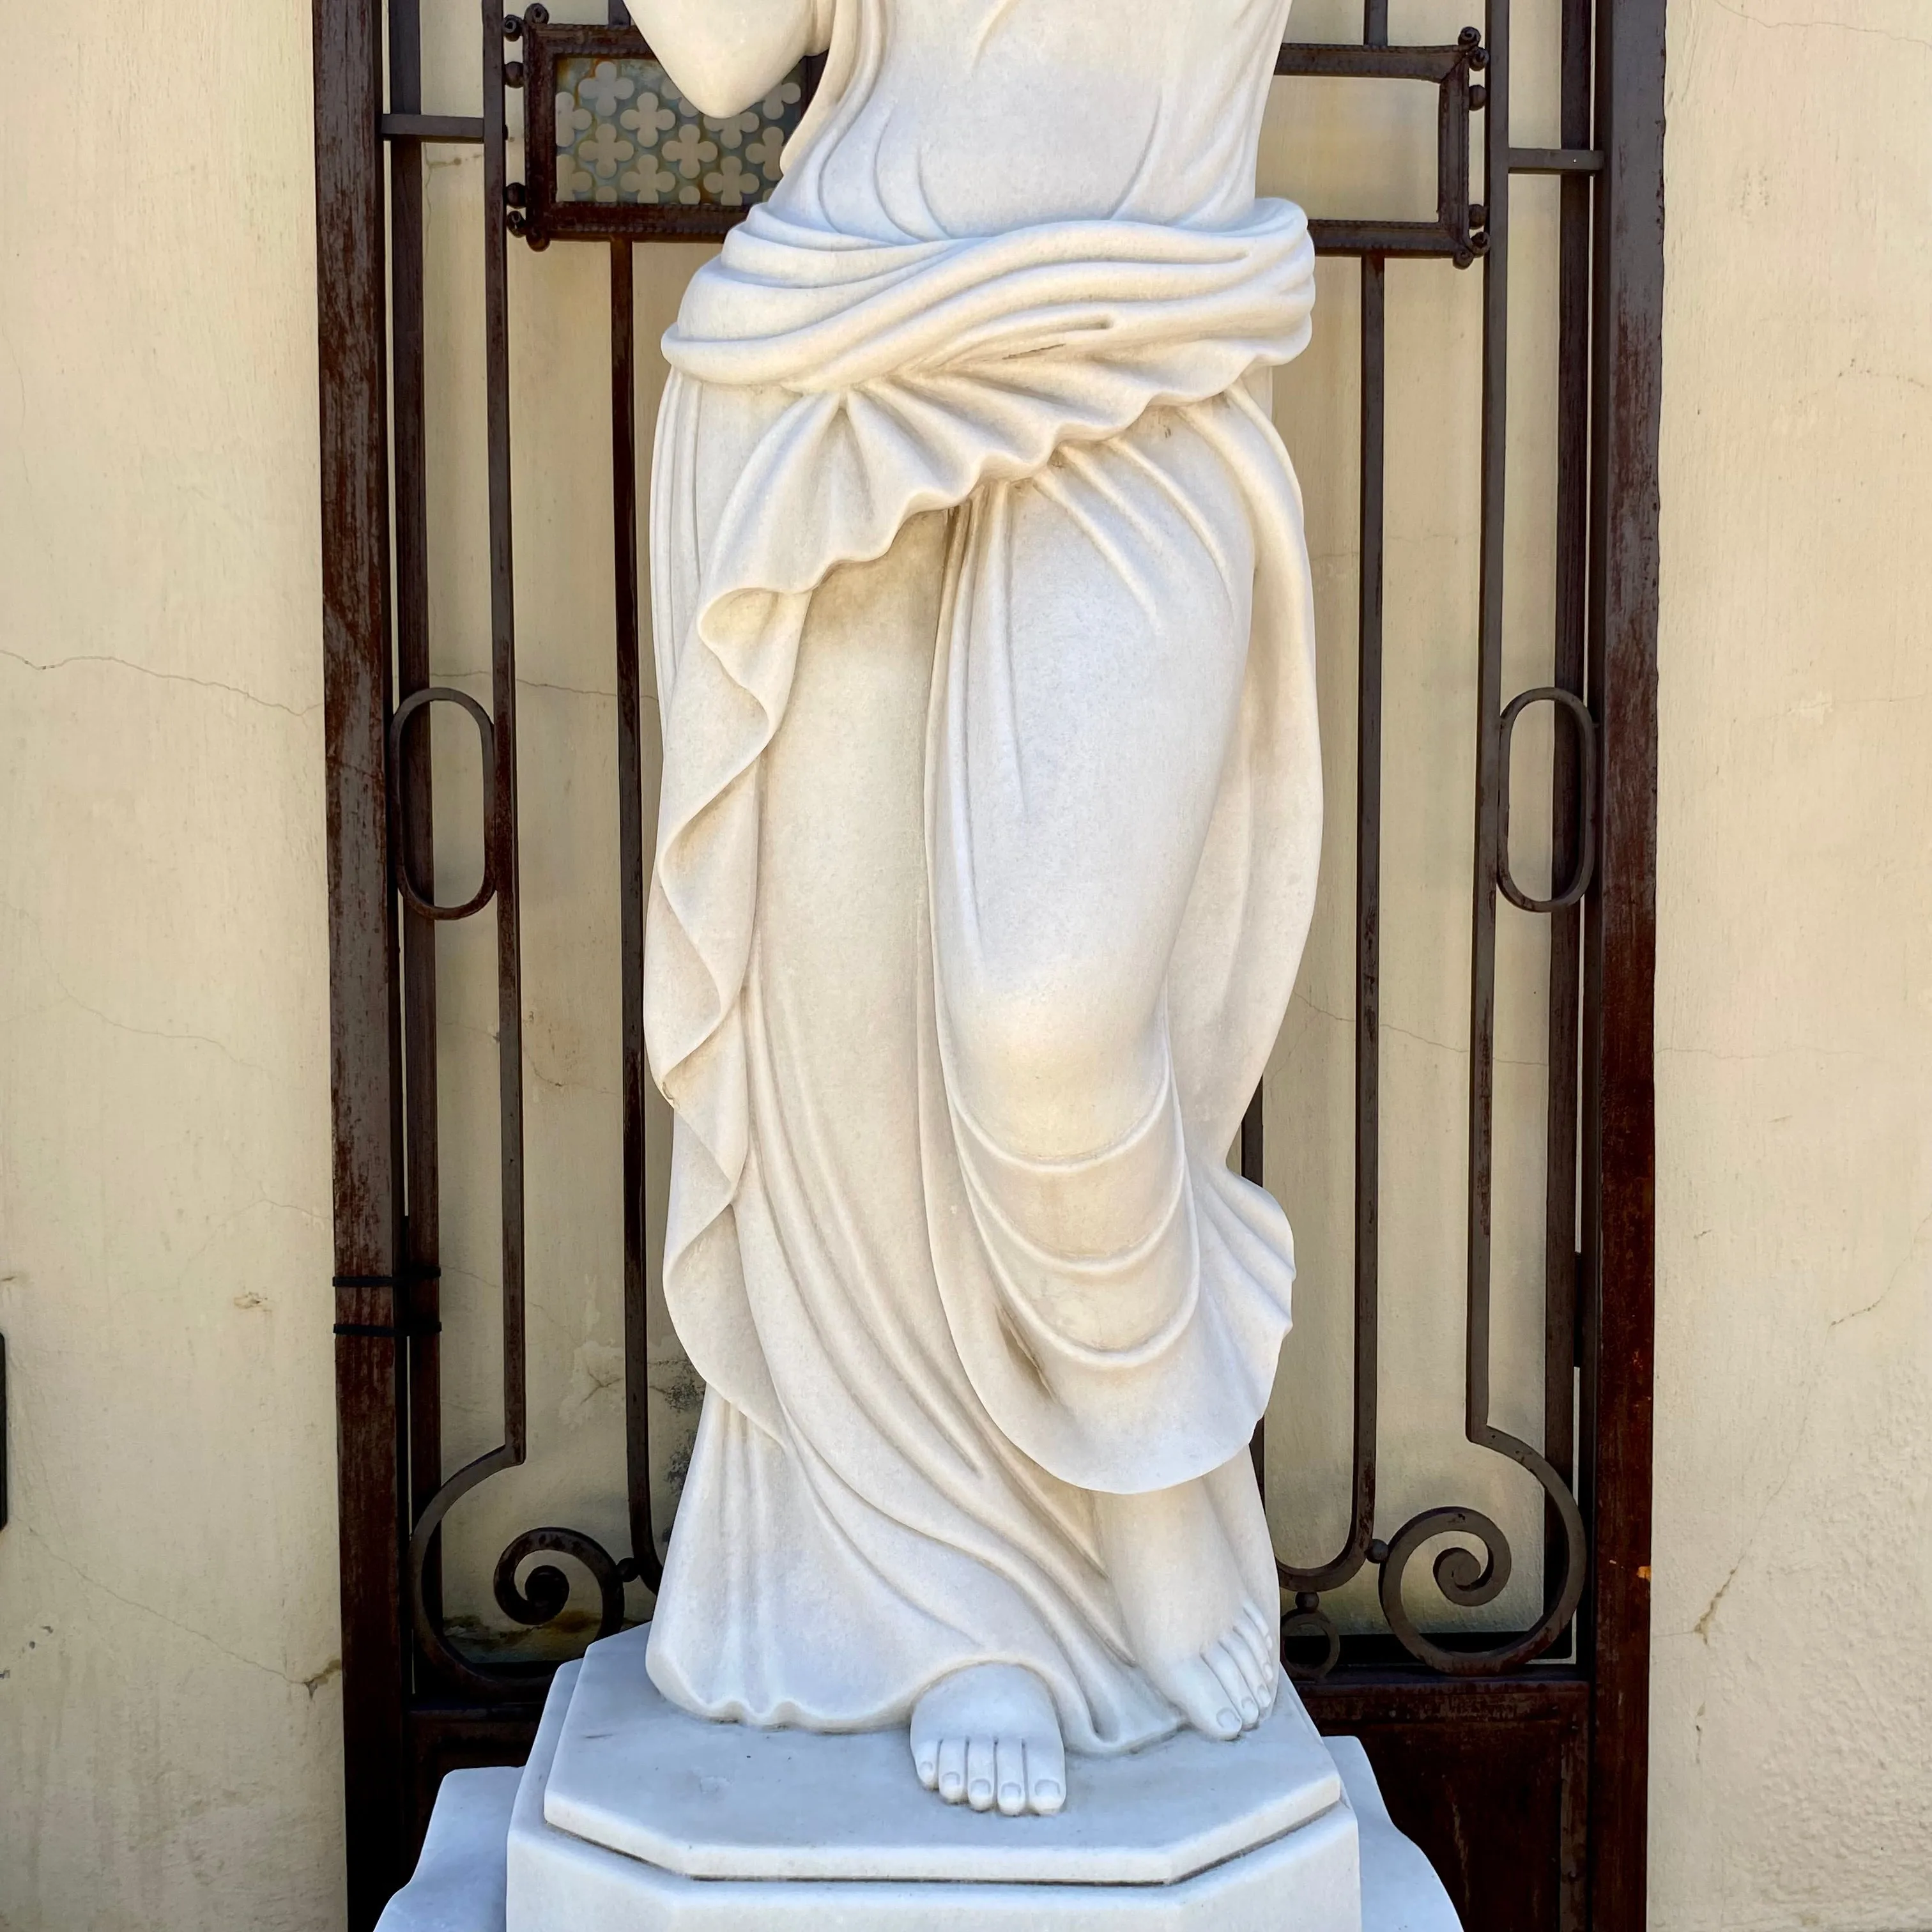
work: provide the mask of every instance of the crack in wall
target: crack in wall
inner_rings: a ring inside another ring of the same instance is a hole
[[[278,711],[298,720],[305,720],[322,710],[321,700],[298,708],[231,684],[148,666],[112,654],[80,654],[50,661],[38,661],[14,651],[0,647],[0,656],[36,672],[52,673],[82,665],[112,665],[158,681],[182,684],[232,695],[262,708]]]
[[[1844,33],[1932,51],[1932,38],[1895,32],[1889,29],[1862,25],[1845,20],[1808,17],[1785,20],[1767,20],[1729,0],[1707,0],[1712,7],[1745,23],[1766,31],[1798,31]]]
[[[1828,1349],[1814,1350],[1802,1394],[1802,1410],[1792,1440],[1791,1450],[1778,1484],[1756,1514],[1732,1568],[1688,1633],[1708,1644],[1718,1610],[1756,1546],[1766,1524],[1800,1467],[1809,1437],[1817,1390],[1824,1374]],[[1916,1225],[1903,1257],[1888,1276],[1884,1287],[1872,1301],[1827,1322],[1824,1332],[1826,1340],[1839,1327],[1876,1311],[1904,1280],[1932,1226],[1932,1213]]]
[[[290,1687],[304,1689],[312,1700],[317,1690],[341,1671],[340,1658],[332,1659],[315,1672],[299,1677],[223,1644],[210,1633],[171,1616],[152,1604],[116,1590],[55,1547],[45,1536],[30,1524],[16,1522],[10,1526],[37,1544],[49,1559],[94,1592],[127,1609],[146,1616],[167,1627],[204,1644],[224,1658],[274,1678]]]
[[[1448,1055],[1467,1059],[1469,1053],[1468,1044],[1444,1042],[1410,1028],[1403,1028],[1378,1015],[1376,1024],[1377,1034],[1391,1034]],[[1338,1024],[1353,1028],[1355,1023],[1354,1016],[1337,1013],[1317,1004],[1305,993],[1296,992],[1294,1003]],[[1540,1070],[1546,1066],[1546,1060],[1524,1058],[1495,1051],[1492,1055],[1493,1064]]]

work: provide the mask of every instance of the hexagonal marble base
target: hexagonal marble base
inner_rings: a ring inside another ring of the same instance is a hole
[[[1453,1908],[1420,1851],[1394,1830],[1358,1744],[1319,1739],[1292,1699],[1243,1748],[1182,1738],[1122,1760],[1072,1760],[1069,1808],[1058,1820],[1007,1820],[940,1805],[912,1780],[902,1733],[837,1739],[702,1724],[641,1693],[642,1631],[594,1647],[590,1658],[560,1672],[525,1770],[454,1772],[444,1782],[416,1879],[390,1904],[378,1932],[1460,1932]],[[862,1793],[847,1807],[820,1807],[826,1771],[863,1778]],[[1191,1748],[1206,1754],[1218,1795],[1207,1804],[1192,1802]],[[650,1860],[559,1828],[559,1818],[652,1848]],[[849,1826],[814,1838],[827,1810],[843,1809]],[[878,1754],[842,1753],[820,1766],[822,1747],[869,1745]],[[856,1876],[867,1855],[892,1870]],[[917,1876],[919,1838],[926,1839],[926,1876]]]
[[[1072,1759],[1067,1806],[1055,1816],[1010,1819],[941,1803],[915,1781],[904,1730],[834,1736],[711,1722],[687,1714],[665,1700],[646,1673],[646,1626],[592,1645],[584,1660],[564,1715],[548,1780],[542,1817],[559,1831],[686,1877],[716,1880],[976,1881],[1169,1885],[1306,1826],[1342,1802],[1335,1762],[1292,1690],[1256,1731],[1225,1744],[1190,1730],[1128,1756]]]

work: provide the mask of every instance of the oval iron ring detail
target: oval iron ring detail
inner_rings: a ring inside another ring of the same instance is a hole
[[[1505,897],[1520,909],[1546,914],[1573,906],[1581,902],[1594,875],[1596,842],[1598,745],[1595,722],[1582,698],[1574,692],[1552,686],[1528,690],[1518,694],[1504,710],[1501,720],[1500,827],[1498,841],[1497,883]],[[1532,704],[1548,701],[1569,715],[1576,728],[1582,752],[1578,787],[1580,820],[1578,854],[1574,875],[1561,892],[1554,890],[1548,898],[1537,898],[1525,892],[1515,881],[1510,866],[1509,832],[1513,734],[1521,713]]]
[[[411,910],[431,921],[454,921],[470,917],[489,904],[496,892],[496,737],[492,718],[482,705],[466,692],[449,687],[428,687],[406,697],[392,716],[388,731],[388,786],[394,880],[398,891]],[[474,896],[460,904],[446,907],[434,902],[433,884],[428,896],[419,892],[410,876],[404,832],[405,824],[401,787],[402,750],[406,727],[417,712],[437,702],[454,704],[467,712],[477,726],[482,758],[483,797],[484,865],[482,878]]]

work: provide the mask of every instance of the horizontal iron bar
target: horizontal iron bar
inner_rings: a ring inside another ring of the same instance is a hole
[[[1308,226],[1317,254],[1452,257],[1466,251],[1466,246],[1438,222],[1367,221],[1312,218]]]
[[[1460,46],[1366,46],[1360,44],[1285,43],[1280,51],[1274,71],[1278,76],[1412,80],[1440,85],[1468,58],[1468,50]]]
[[[1300,1684],[1296,1689],[1318,1726],[1324,1732],[1364,1724],[1442,1724],[1471,1727],[1494,1724],[1582,1722],[1587,1716],[1591,1687],[1582,1673],[1567,1666],[1546,1666],[1498,1678],[1442,1678],[1412,1669],[1342,1669],[1324,1682]]]
[[[1510,172],[1534,174],[1593,173],[1602,170],[1604,158],[1601,151],[1594,149],[1528,148],[1511,147],[1508,153]]]
[[[662,205],[566,203],[551,206],[544,215],[545,239],[642,242],[719,237],[743,218],[748,209]],[[1480,235],[1473,250],[1436,221],[1388,221],[1316,218],[1309,222],[1310,236],[1318,254],[1334,256],[1376,254],[1398,257],[1453,259],[1480,252]]]
[[[484,137],[484,122],[481,116],[436,116],[413,113],[384,113],[380,117],[379,130],[384,140],[448,143],[481,142]]]

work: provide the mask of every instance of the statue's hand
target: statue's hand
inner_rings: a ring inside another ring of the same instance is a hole
[[[628,0],[633,19],[680,89],[708,115],[735,114],[765,94],[808,53],[823,50],[828,40],[834,0]]]

